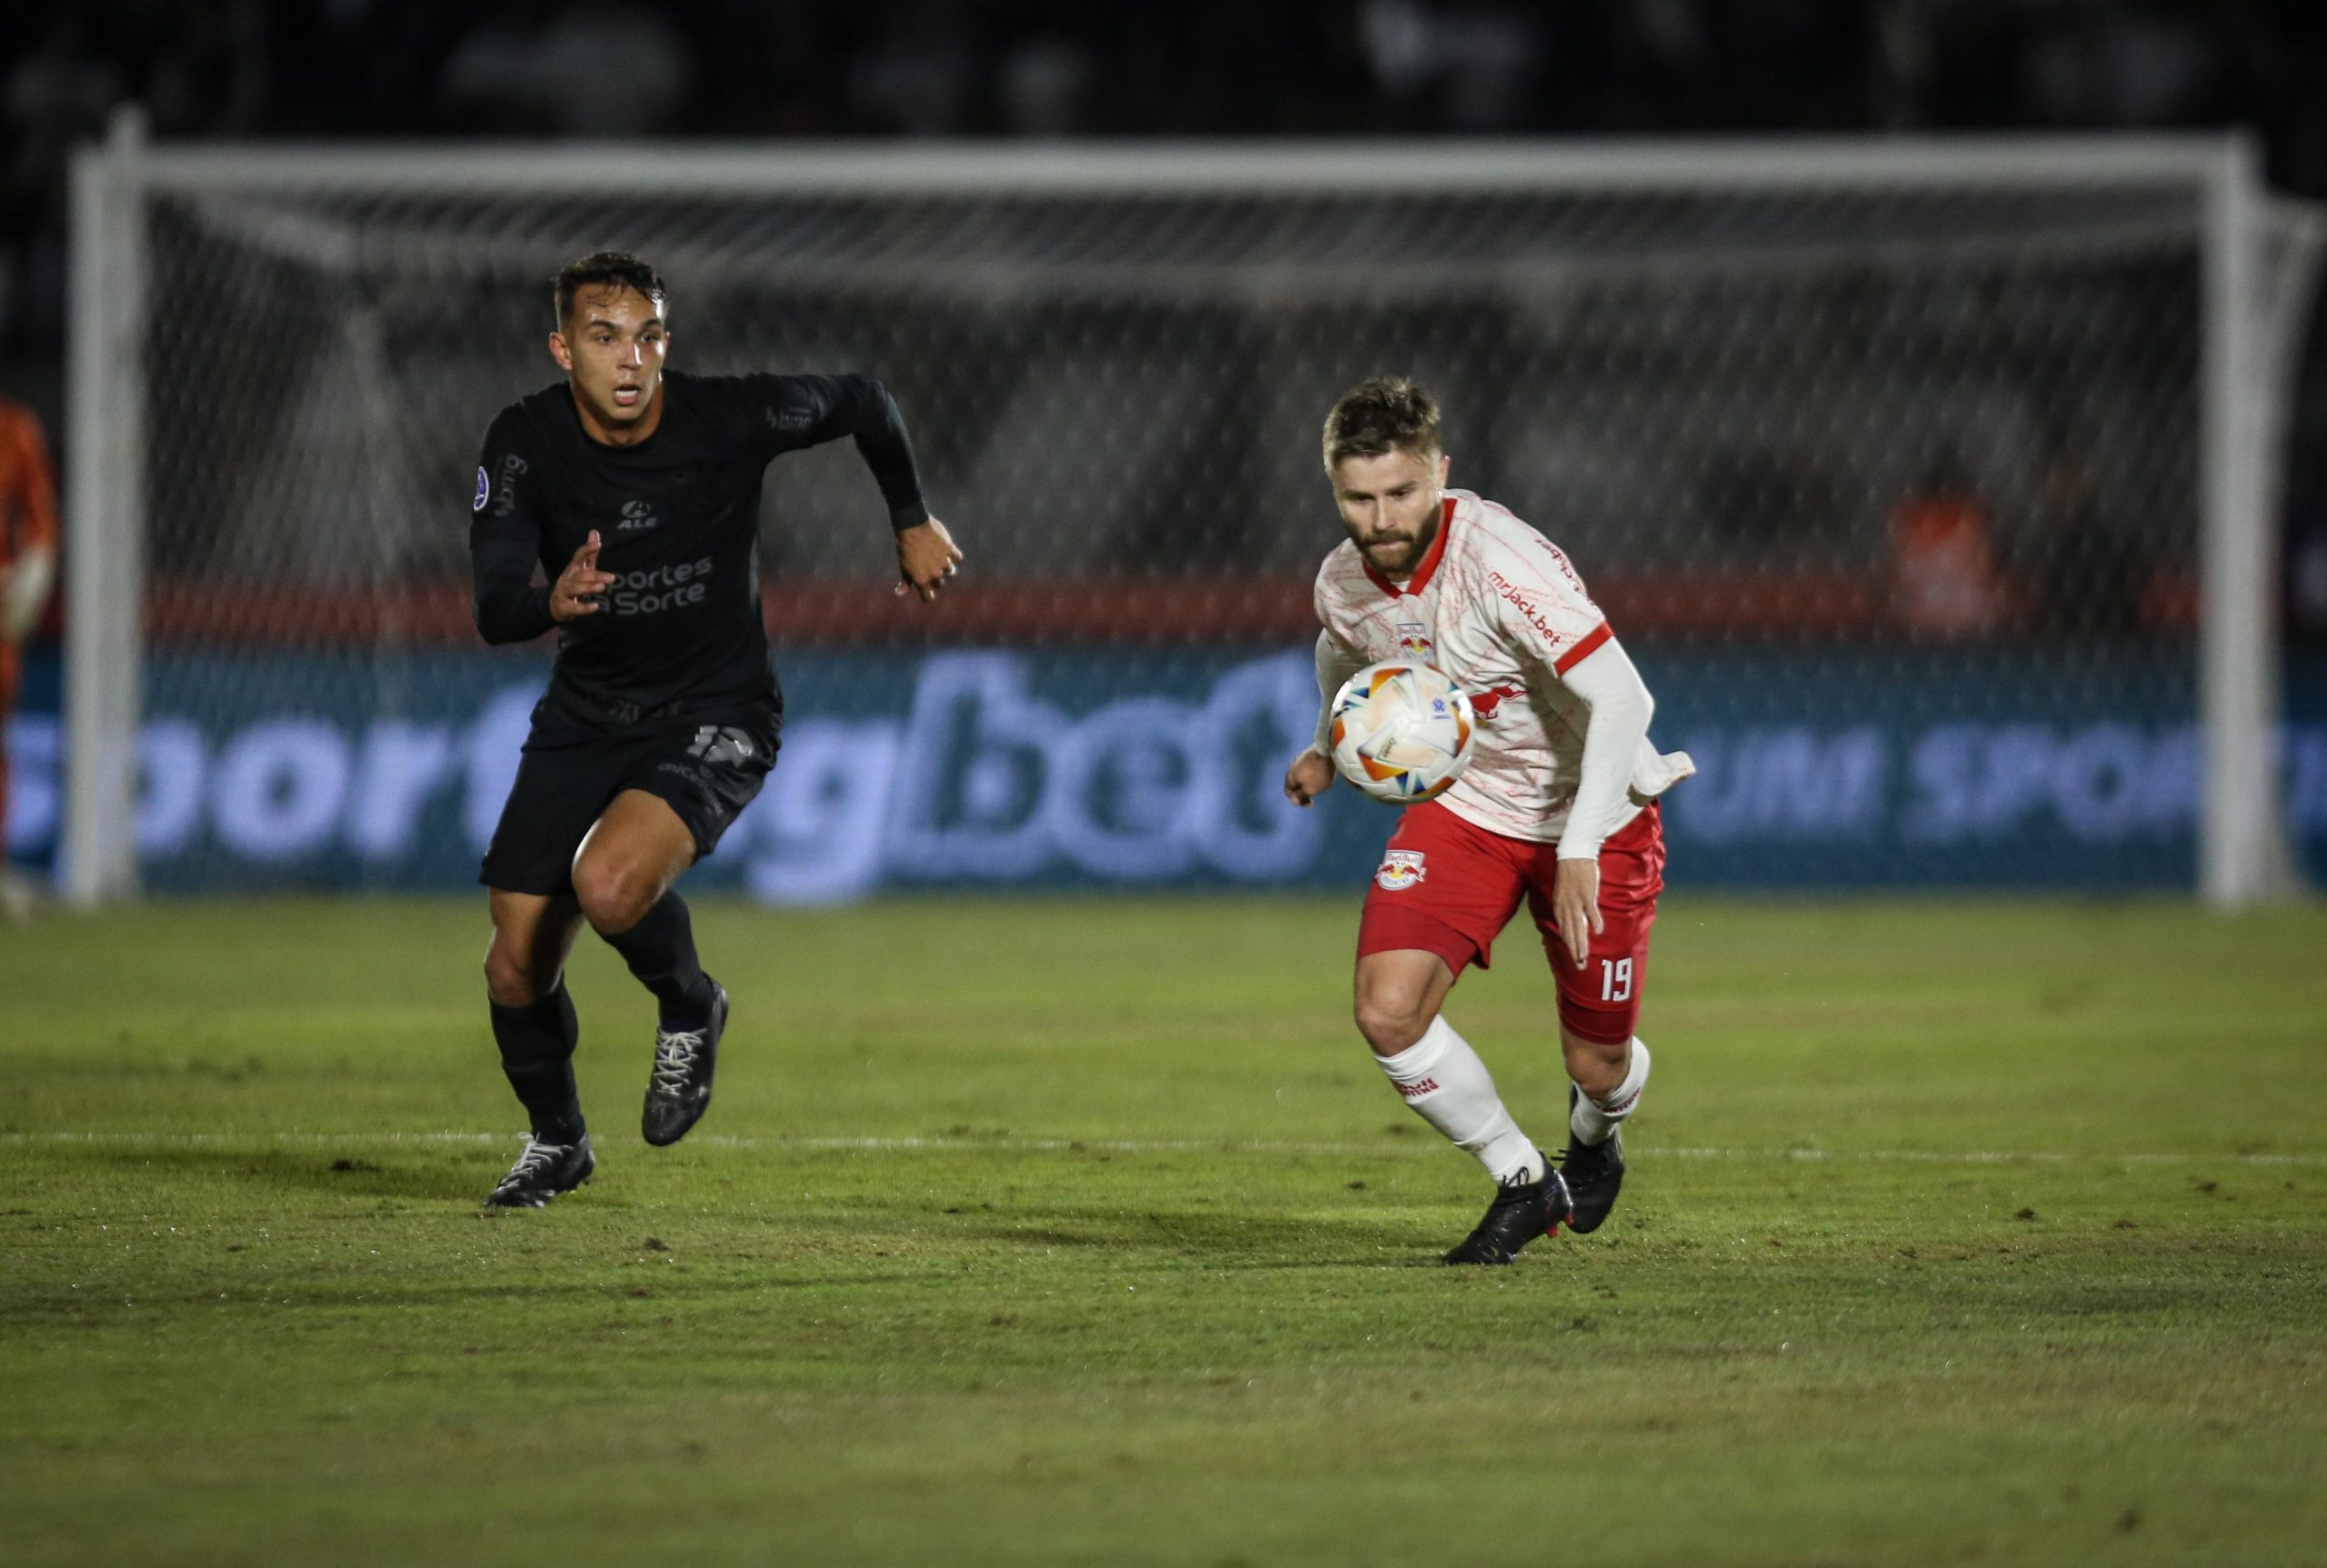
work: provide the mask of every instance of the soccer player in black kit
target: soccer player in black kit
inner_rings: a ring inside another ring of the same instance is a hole
[[[754,797],[776,758],[782,707],[762,617],[755,542],[764,467],[776,454],[852,435],[878,484],[894,531],[904,593],[932,602],[963,555],[924,504],[914,454],[894,403],[868,375],[694,375],[664,370],[669,342],[664,285],[654,269],[628,255],[600,252],[555,275],[550,353],[567,378],[504,408],[488,429],[476,481],[471,533],[476,625],[488,644],[519,643],[559,628],[557,660],[483,867],[494,933],[485,964],[493,1030],[505,1074],[533,1124],[524,1153],[487,1198],[488,1207],[537,1207],[589,1178],[595,1164],[571,1069],[578,1026],[562,972],[584,921],[614,949],[656,1000],[660,1019],[642,1122],[645,1141],[659,1147],[680,1139],[706,1110],[729,997],[698,964],[687,908],[673,886]]]

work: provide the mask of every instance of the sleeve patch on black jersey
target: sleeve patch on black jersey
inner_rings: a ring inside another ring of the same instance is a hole
[[[481,465],[477,468],[474,495],[472,508],[473,512],[482,511],[490,498],[490,484],[486,469]]]

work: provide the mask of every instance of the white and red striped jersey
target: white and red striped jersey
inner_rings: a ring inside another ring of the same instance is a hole
[[[1470,823],[1506,836],[1547,844],[1561,840],[1575,797],[1591,706],[1558,679],[1612,637],[1611,627],[1563,552],[1503,506],[1467,491],[1446,491],[1437,535],[1415,572],[1402,584],[1378,574],[1353,542],[1345,541],[1327,556],[1315,580],[1314,606],[1344,675],[1383,659],[1413,659],[1438,666],[1470,695],[1479,723],[1471,765],[1438,802]],[[1683,758],[1665,759],[1642,741],[1631,794],[1591,838],[1592,844],[1621,828],[1689,765]]]

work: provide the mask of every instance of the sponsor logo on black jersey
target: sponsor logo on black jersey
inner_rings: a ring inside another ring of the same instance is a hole
[[[731,726],[700,725],[688,750],[688,755],[699,758],[707,764],[739,764],[749,760],[754,753],[754,742],[747,733]]]
[[[515,487],[517,481],[529,471],[529,464],[518,454],[505,454],[501,460],[494,491],[493,510],[495,517],[506,517],[514,514],[516,506]]]
[[[609,613],[618,616],[654,614],[705,602],[713,561],[707,555],[694,562],[644,568],[619,574],[614,584],[604,594],[602,602]]]
[[[660,521],[649,502],[634,498],[624,503],[621,508],[622,520],[617,525],[617,532],[633,532],[651,529],[658,525]]]
[[[785,433],[801,431],[807,428],[812,419],[811,412],[804,408],[786,406],[769,408],[764,415],[770,430]]]
[[[490,497],[490,482],[486,469],[481,464],[476,471],[474,496],[473,502],[473,512],[482,511],[487,504]]]

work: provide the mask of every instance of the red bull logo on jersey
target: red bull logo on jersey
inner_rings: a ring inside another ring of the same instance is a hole
[[[1406,657],[1425,661],[1434,649],[1426,625],[1421,623],[1395,623],[1393,626],[1399,650]]]
[[[1388,850],[1375,875],[1376,884],[1386,891],[1401,891],[1423,882],[1425,875],[1423,851]]]
[[[1470,694],[1471,705],[1478,720],[1482,723],[1491,722],[1503,701],[1524,696],[1524,688],[1521,685],[1506,683],[1481,692]]]

